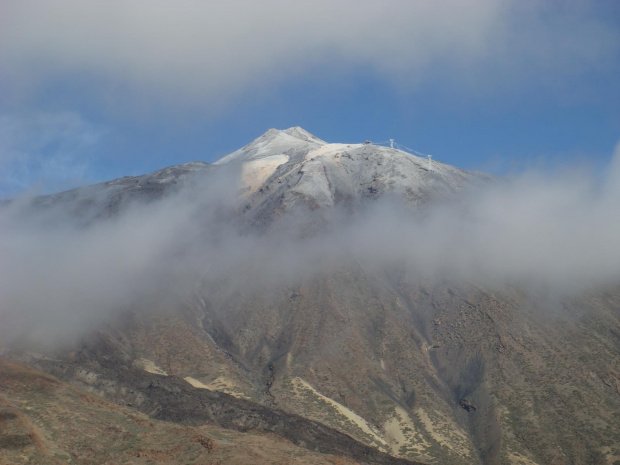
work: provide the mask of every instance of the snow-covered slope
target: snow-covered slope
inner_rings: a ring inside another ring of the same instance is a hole
[[[52,195],[37,197],[33,202],[34,206],[46,208],[52,205],[63,204],[67,210],[77,212],[87,220],[112,214],[128,202],[138,199],[151,201],[191,183],[195,189],[208,184],[207,175],[238,176],[236,182],[240,191],[239,198],[245,203],[245,209],[252,216],[269,216],[275,212],[281,212],[302,204],[313,209],[341,204],[352,204],[386,194],[394,194],[403,198],[415,206],[423,205],[436,196],[455,192],[468,185],[487,181],[493,178],[483,173],[472,172],[434,161],[430,171],[426,159],[392,148],[367,144],[327,143],[298,126],[283,130],[271,129],[247,145],[213,163],[194,162],[168,167],[147,175],[121,178]]]
[[[217,161],[214,165],[238,164],[242,165],[240,185],[243,197],[248,199],[248,208],[267,216],[270,211],[286,210],[301,202],[312,208],[329,207],[341,203],[350,203],[387,194],[394,194],[405,198],[413,205],[422,205],[434,196],[458,191],[467,185],[490,180],[491,176],[482,173],[470,172],[435,161],[430,170],[426,159],[393,148],[364,144],[328,143],[298,127],[285,130],[271,129],[251,143]]]
[[[232,162],[245,162],[277,155],[285,154],[289,155],[304,151],[310,148],[318,147],[326,143],[299,127],[293,127],[286,130],[271,129],[247,145],[215,162],[214,165],[220,165]]]

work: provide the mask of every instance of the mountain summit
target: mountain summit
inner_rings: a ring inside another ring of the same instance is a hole
[[[246,197],[252,197],[258,190],[262,195],[253,197],[251,205],[261,209],[287,209],[298,203],[304,203],[312,208],[329,207],[341,203],[349,203],[366,198],[375,198],[387,193],[403,196],[412,204],[423,204],[440,192],[455,192],[466,186],[490,180],[490,176],[481,173],[469,172],[434,161],[430,170],[428,160],[396,149],[368,144],[326,143],[298,126],[284,130],[271,129],[249,144],[217,161],[214,165],[242,164],[242,188]]]
[[[214,425],[240,431],[261,431],[281,436],[301,447],[363,463],[520,464],[605,464],[619,460],[620,361],[620,287],[616,284],[557,297],[527,276],[522,279],[480,272],[503,250],[480,246],[491,237],[484,228],[475,228],[481,218],[461,207],[467,188],[499,182],[492,176],[434,162],[391,148],[369,144],[327,143],[298,127],[283,130],[273,129],[212,165],[198,162],[161,170],[151,175],[121,179],[37,199],[25,206],[17,202],[6,205],[6,231],[14,232],[2,258],[15,265],[0,283],[7,324],[0,327],[0,337],[13,339],[7,353],[82,390],[150,416],[188,426]],[[33,343],[66,326],[72,330],[55,339],[51,349]],[[136,432],[125,422],[113,430],[119,442]],[[37,409],[18,408],[38,425]],[[215,430],[202,430],[215,443],[223,436]],[[474,230],[470,243],[460,239]],[[130,460],[124,454],[109,461]],[[508,223],[519,232],[519,222]]]
[[[293,127],[286,130],[270,129],[262,135],[244,147],[222,158],[213,164],[218,165],[228,163],[234,161],[247,161],[264,158],[285,152],[290,152],[298,149],[302,151],[307,148],[314,148],[327,143],[299,127]]]

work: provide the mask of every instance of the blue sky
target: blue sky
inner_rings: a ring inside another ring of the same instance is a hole
[[[620,1],[562,2],[510,0],[371,1],[333,0],[200,2],[51,0],[0,0],[0,199],[26,192],[48,192],[128,175],[144,174],[167,166],[197,160],[211,162],[251,141],[268,129],[301,126],[328,142],[355,142],[390,139],[460,167],[506,174],[533,166],[558,167],[586,161],[603,173],[620,138]]]

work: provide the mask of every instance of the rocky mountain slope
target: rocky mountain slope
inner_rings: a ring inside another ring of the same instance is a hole
[[[280,436],[252,431],[243,433],[214,426],[188,426],[176,423],[156,420],[129,407],[122,407],[86,393],[31,368],[6,360],[0,360],[0,464],[27,463],[53,464],[72,463],[151,463],[176,464],[181,463],[246,464],[249,458],[256,464],[299,464],[352,465],[358,462],[339,457],[322,454],[297,447]]]
[[[365,463],[396,463],[400,460],[448,464],[602,464],[620,461],[620,287],[612,284],[546,301],[521,282],[488,281],[476,275],[428,273],[401,257],[403,248],[375,248],[374,244],[394,237],[380,227],[390,222],[355,222],[359,216],[381,217],[386,208],[418,219],[476,187],[498,182],[494,177],[434,162],[430,171],[426,160],[391,148],[362,144],[328,144],[298,127],[271,131],[212,165],[196,163],[35,199],[20,215],[26,217],[59,208],[78,219],[80,229],[111,221],[146,205],[158,205],[173,197],[192,204],[190,225],[179,226],[173,255],[191,256],[193,260],[167,262],[176,273],[111,316],[101,326],[54,350],[35,349],[13,341],[9,353],[35,367],[111,401],[139,409],[151,417],[197,427],[204,423],[242,430],[253,429],[278,434],[303,447]],[[371,242],[356,232],[371,223]]]

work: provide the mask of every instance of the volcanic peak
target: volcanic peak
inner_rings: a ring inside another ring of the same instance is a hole
[[[313,135],[307,131],[298,126],[289,128],[285,130],[270,129],[249,144],[234,152],[225,156],[214,163],[216,165],[220,165],[235,161],[249,161],[296,151],[307,151],[326,144],[326,142]]]

